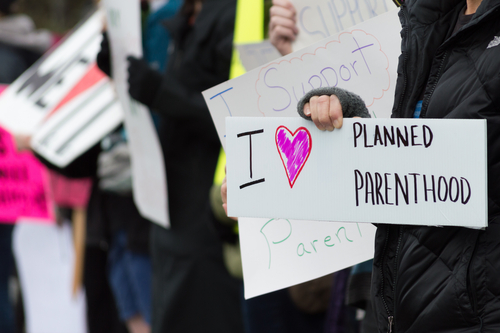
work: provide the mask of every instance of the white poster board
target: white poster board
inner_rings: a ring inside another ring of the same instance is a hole
[[[169,227],[167,184],[164,162],[160,143],[149,111],[146,107],[131,99],[128,93],[128,65],[126,57],[130,55],[141,58],[142,54],[141,33],[140,2],[133,0],[103,0],[103,6],[106,11],[107,21],[107,26],[112,54],[113,75],[115,87],[123,109],[125,118],[125,127],[127,131],[129,147],[131,151],[131,162],[134,200],[141,215],[162,226]]]
[[[210,111],[223,146],[225,146],[225,117],[298,117],[296,106],[301,97],[314,88],[325,86],[337,86],[359,94],[363,99],[373,117],[381,118],[390,116],[394,99],[394,92],[397,75],[397,65],[400,52],[400,25],[397,9],[378,16],[340,34],[336,35],[260,67],[232,80],[223,83],[203,92],[204,97]]]
[[[31,135],[40,124],[60,103],[80,80],[86,75],[91,68],[95,66],[95,58],[100,48],[102,25],[102,14],[97,12],[80,26],[58,47],[50,51],[7,88],[0,98],[0,124],[11,133]]]
[[[59,46],[50,51],[7,88],[0,98],[0,124],[13,134],[32,135],[32,148],[39,154],[58,167],[64,167],[90,148],[122,122],[123,116],[115,94],[109,83],[109,79],[96,67],[96,56],[100,48],[103,16],[101,12],[97,12],[76,28]]]
[[[385,13],[394,8],[394,3],[390,0],[370,0],[366,1],[354,0],[291,0],[297,12],[297,26],[299,29],[299,33],[293,44],[293,50],[297,51],[319,41],[381,14]],[[247,72],[258,67],[282,57],[278,51],[267,39],[262,42],[256,43],[240,44],[236,45],[240,59]]]
[[[13,251],[15,258],[23,295],[26,325],[26,332],[33,333],[87,333],[86,306],[85,294],[82,288],[74,297],[72,292],[74,277],[75,258],[71,228],[68,223],[60,227],[54,224],[48,225],[23,221],[19,221],[13,231]]]
[[[275,217],[303,220],[357,222],[439,226],[459,226],[475,228],[487,227],[487,187],[486,120],[430,119],[345,119],[342,129],[331,132],[320,132],[311,121],[298,118],[256,118],[228,117],[226,130],[228,202],[228,215],[240,217]]]
[[[325,38],[329,37],[376,16],[387,12],[395,8],[393,0],[317,0],[313,1],[309,0],[291,0],[297,12],[297,24],[299,32],[293,46],[293,50],[299,50]]]
[[[108,79],[103,79],[74,98],[43,123],[34,134],[31,140],[31,147],[40,155],[55,165],[62,168],[66,166],[98,142],[111,131],[119,126],[123,119],[123,113],[115,92]]]
[[[247,299],[314,279],[348,267],[373,258],[376,227],[370,224],[306,221],[279,219],[257,219],[239,218],[239,224],[240,240],[245,288],[245,298]]]

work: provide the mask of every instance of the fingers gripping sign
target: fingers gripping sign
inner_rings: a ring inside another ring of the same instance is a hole
[[[297,108],[299,115],[307,119],[312,120],[318,129],[322,131],[331,131],[342,128],[343,122],[343,118],[370,118],[370,115],[363,100],[357,95],[346,90],[336,87],[325,87],[311,90],[298,103]]]
[[[221,186],[221,194],[223,205],[222,205],[225,211],[225,212],[227,216],[227,177],[225,177]],[[232,219],[237,220],[237,218],[231,217]]]
[[[342,127],[343,119],[342,107],[337,96],[333,95],[329,96],[325,95],[313,96],[304,107],[304,114],[310,117],[317,127],[319,129],[323,131],[327,130],[332,131],[335,129],[339,129]]]

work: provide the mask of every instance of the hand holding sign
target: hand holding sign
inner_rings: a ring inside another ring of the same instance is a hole
[[[236,221],[239,219],[232,217],[231,217],[228,215],[227,210],[227,178],[226,176],[223,180],[221,187],[221,198],[223,203],[222,205],[227,216]]]
[[[342,127],[343,121],[342,107],[337,96],[333,95],[329,96],[324,95],[320,96],[315,96],[311,98],[309,102],[304,105],[304,114],[312,119],[319,130],[326,131],[324,130],[332,131],[336,128],[339,129]]]
[[[298,33],[298,29],[296,23],[296,13],[295,8],[289,0],[273,0],[273,5],[270,10],[269,37],[271,42],[278,50],[282,55],[286,55],[292,52],[292,44]]]

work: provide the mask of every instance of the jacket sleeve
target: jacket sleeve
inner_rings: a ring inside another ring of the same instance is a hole
[[[206,111],[207,106],[200,91],[195,91],[188,88],[180,82],[174,77],[165,74],[157,94],[152,104],[152,109],[159,112],[161,114],[174,118],[185,119],[196,118],[211,121],[210,113]],[[177,112],[177,110],[183,110],[183,112]]]
[[[227,8],[207,14],[217,16],[214,28],[207,27],[210,31],[207,39],[203,41],[202,46],[203,51],[212,62],[210,70],[203,74],[209,77],[207,82],[211,82],[211,84],[200,90],[200,87],[194,89],[185,85],[173,75],[164,75],[161,85],[152,104],[152,109],[173,118],[186,119],[190,119],[195,118],[201,121],[207,121],[212,122],[210,114],[207,110],[207,106],[201,92],[204,90],[223,82],[229,79],[229,75],[233,46],[234,15],[235,7],[231,5]],[[176,55],[174,50],[174,54],[169,57],[169,66],[178,61],[182,61],[180,53]],[[183,112],[177,112],[177,110],[183,110]]]
[[[297,110],[300,116],[305,119],[310,120],[310,117],[305,116],[304,111],[303,113],[304,106],[312,97],[317,96],[326,95],[330,96],[333,95],[337,96],[341,104],[344,117],[349,118],[354,117],[369,118],[371,117],[369,113],[363,100],[358,95],[343,89],[335,87],[324,87],[322,88],[317,88],[310,91],[302,97],[297,106]]]

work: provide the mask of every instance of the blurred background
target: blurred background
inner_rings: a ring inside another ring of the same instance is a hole
[[[91,0],[19,0],[17,6],[19,11],[28,15],[35,21],[37,28],[44,28],[59,34],[63,34],[72,28],[84,17],[85,17],[94,6],[95,1]]]

